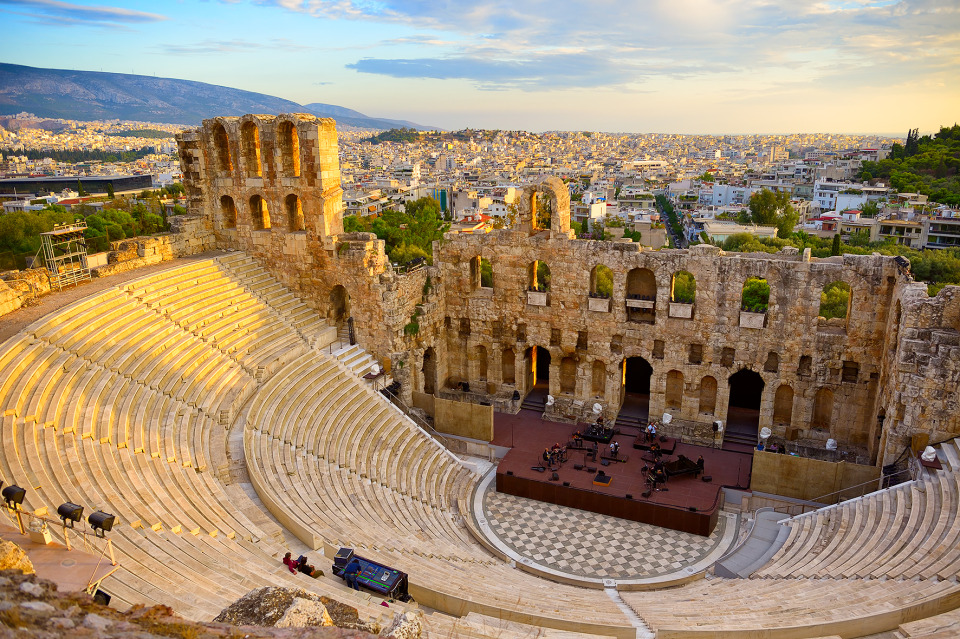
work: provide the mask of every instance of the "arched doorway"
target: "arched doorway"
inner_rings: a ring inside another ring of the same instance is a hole
[[[729,377],[729,404],[724,442],[744,443],[752,446],[756,444],[758,435],[761,403],[762,395],[765,383],[759,374],[749,369],[743,369]]]
[[[649,412],[651,377],[653,370],[651,365],[643,357],[628,357],[623,360],[622,369],[623,402],[619,414],[618,421],[632,421],[644,423],[649,419]]]
[[[350,314],[350,302],[349,295],[345,288],[341,285],[336,285],[331,291],[329,298],[329,304],[328,318],[332,321],[340,328],[344,325]]]
[[[423,376],[423,392],[426,394],[434,394],[436,386],[436,358],[434,350],[431,346],[424,353],[423,358],[423,362],[421,371]]]

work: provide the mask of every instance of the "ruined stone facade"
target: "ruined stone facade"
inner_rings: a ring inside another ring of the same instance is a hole
[[[813,259],[790,248],[775,254],[725,254],[716,247],[649,251],[632,242],[577,240],[569,229],[569,196],[562,182],[553,178],[523,190],[514,227],[478,235],[450,235],[434,245],[434,267],[400,275],[390,266],[381,241],[368,234],[344,234],[334,121],[299,115],[213,118],[178,138],[191,213],[201,213],[222,248],[239,248],[259,257],[272,273],[333,322],[353,316],[359,342],[376,355],[401,383],[407,400],[414,391],[492,403],[502,410],[516,410],[538,376],[548,376],[553,403],[546,408],[547,418],[592,421],[597,403],[608,420],[615,418],[637,367],[649,373],[649,413],[655,417],[667,411],[676,418],[671,428],[691,439],[713,442],[713,422],[727,420],[732,392],[758,393],[759,426],[771,428],[773,437],[822,447],[829,438],[882,464],[894,460],[919,432],[928,434],[932,443],[960,433],[957,389],[960,384],[960,289],[949,287],[931,299],[897,259],[875,255]],[[845,320],[819,319],[820,294],[828,284],[839,281],[849,284],[852,299]],[[770,285],[769,308],[759,313],[741,311],[744,283],[751,277],[764,278]],[[682,272],[692,275],[697,285],[694,301],[674,299],[674,277]],[[599,266],[608,268],[614,285],[610,296],[596,295]],[[492,286],[482,286],[481,259],[492,266]]]

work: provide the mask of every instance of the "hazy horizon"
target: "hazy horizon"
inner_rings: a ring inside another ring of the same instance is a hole
[[[779,0],[652,0],[645,2],[504,1],[342,0],[183,1],[174,5],[140,1],[111,5],[53,0],[0,0],[6,26],[2,59],[28,66],[128,73],[199,81],[267,94],[301,103],[322,102],[354,109],[372,117],[408,120],[449,130],[471,127],[484,129],[678,133],[694,135],[788,135],[803,131],[902,138],[911,127],[928,134],[958,121],[960,89],[955,79],[960,51],[960,7],[947,0],[830,0],[805,4]]]

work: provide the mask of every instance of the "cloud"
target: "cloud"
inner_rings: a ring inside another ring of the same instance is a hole
[[[475,82],[483,88],[517,87],[529,90],[577,87],[632,86],[655,79],[699,78],[755,89],[760,83],[786,81],[827,82],[842,76],[851,90],[881,84],[885,75],[895,82],[904,77],[938,75],[960,58],[960,9],[955,0],[721,0],[649,0],[642,3],[611,0],[595,0],[588,5],[575,0],[357,0],[261,0],[281,8],[326,19],[354,20],[405,25],[419,32],[437,32],[436,36],[412,35],[379,44],[403,44],[421,49],[406,57],[372,56],[347,65],[356,71],[406,78],[457,78]]]
[[[216,40],[209,39],[194,43],[184,44],[163,44],[155,48],[156,52],[175,55],[198,55],[253,52],[267,49],[291,51],[304,51],[317,50],[321,48],[301,44],[285,38],[273,38],[275,39],[251,41],[246,39]]]
[[[17,13],[35,18],[47,24],[76,25],[97,25],[108,26],[157,22],[168,20],[166,16],[117,7],[103,6],[90,6],[52,0],[0,0],[0,4],[19,8],[23,11]]]

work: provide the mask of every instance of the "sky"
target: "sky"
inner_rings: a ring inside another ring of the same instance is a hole
[[[351,108],[371,116],[410,120],[447,129],[477,128],[726,134],[818,132],[855,133],[904,133],[914,126],[927,133],[960,120],[960,2],[956,0],[589,0],[232,0],[134,2],[47,0],[0,0],[0,23],[4,24],[0,61],[40,67],[133,73],[194,80],[269,94],[302,103],[320,102]]]

